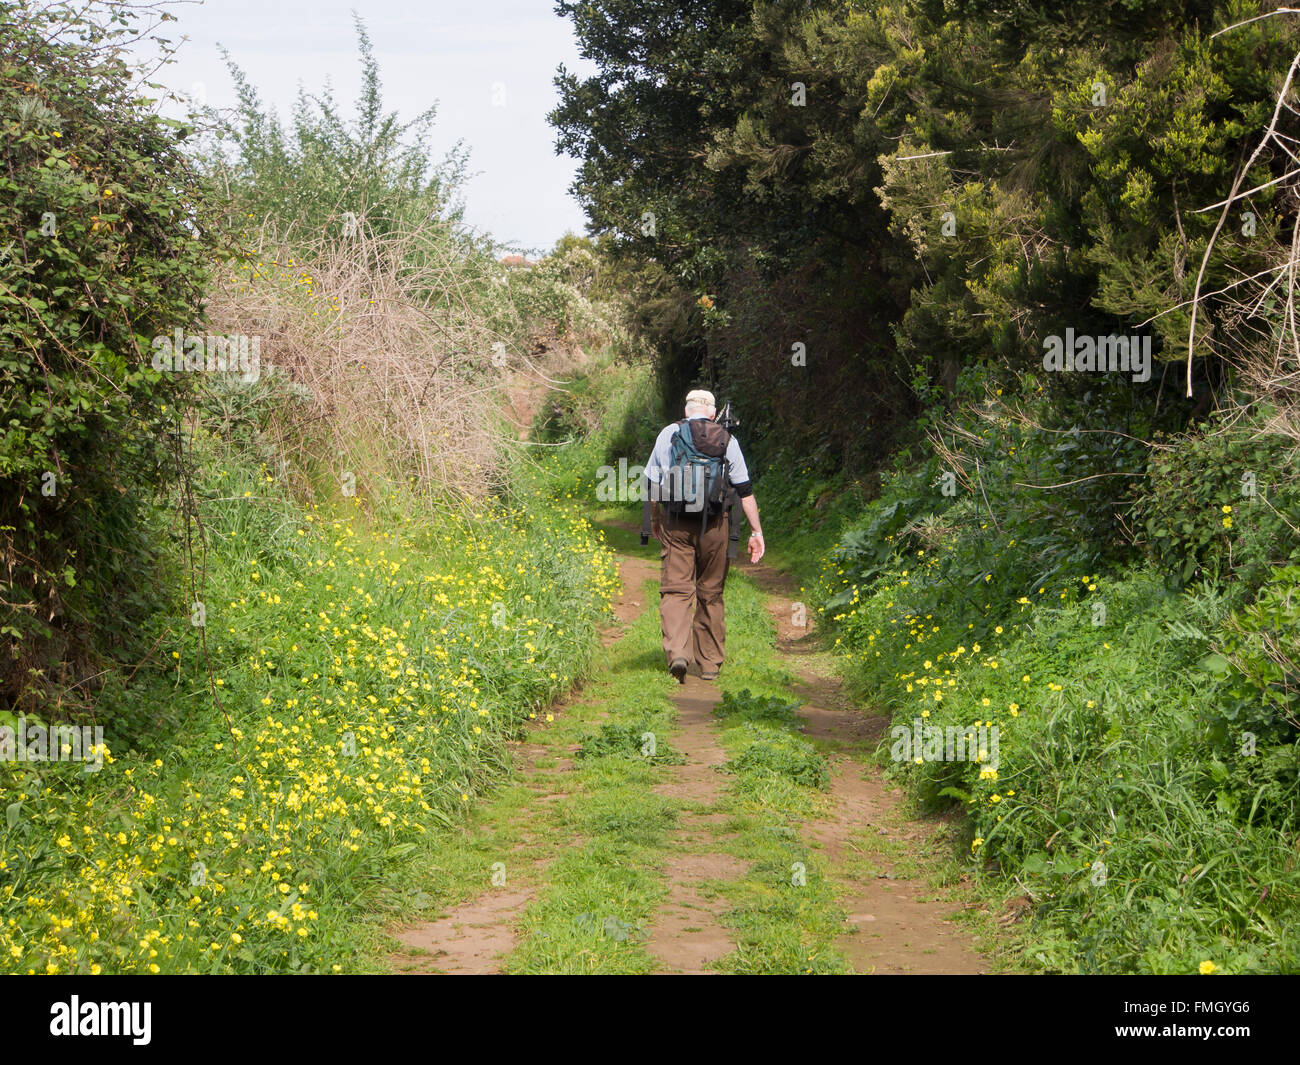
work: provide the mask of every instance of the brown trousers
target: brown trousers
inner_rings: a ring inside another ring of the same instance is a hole
[[[669,666],[676,657],[695,661],[703,672],[719,669],[724,659],[725,631],[723,592],[729,566],[728,548],[730,527],[727,511],[709,518],[707,528],[701,534],[701,516],[698,512],[678,515],[662,512],[664,541],[661,545],[660,613],[664,652]],[[692,603],[695,608],[693,620],[691,614]]]

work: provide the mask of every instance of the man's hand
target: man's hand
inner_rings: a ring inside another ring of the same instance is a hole
[[[741,499],[741,505],[747,522],[751,530],[748,549],[750,554],[751,564],[760,560],[765,552],[765,543],[761,528],[761,523],[755,496],[752,493]]]

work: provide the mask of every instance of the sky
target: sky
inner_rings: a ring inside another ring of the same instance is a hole
[[[349,118],[362,80],[352,11],[362,17],[378,64],[385,110],[408,120],[435,103],[438,109],[430,141],[435,162],[460,139],[469,147],[469,179],[462,190],[467,224],[504,242],[532,252],[546,252],[566,231],[585,232],[583,212],[568,192],[578,161],[555,154],[555,133],[545,116],[559,102],[552,78],[561,63],[580,76],[594,72],[594,65],[580,57],[571,22],[554,14],[553,0],[204,0],[200,3],[173,0],[165,6],[179,21],[165,25],[161,35],[180,45],[176,60],[153,79],[178,92],[200,91],[207,104],[219,109],[234,105],[234,86],[217,48],[223,45],[257,90],[264,105],[288,120],[300,85],[315,93],[329,80],[336,101]]]

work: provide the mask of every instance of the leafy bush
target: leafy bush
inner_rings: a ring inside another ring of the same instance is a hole
[[[1148,468],[1148,483],[1134,506],[1134,522],[1147,555],[1167,572],[1170,588],[1183,587],[1201,571],[1214,579],[1233,583],[1242,595],[1259,586],[1272,567],[1300,557],[1300,489],[1293,474],[1297,448],[1285,438],[1265,433],[1254,423],[1227,425],[1217,421],[1153,448]]]
[[[724,692],[722,700],[714,707],[714,714],[726,718],[736,718],[746,721],[786,726],[795,726],[803,722],[797,712],[799,704],[783,700],[775,696],[757,696],[748,689]]]
[[[227,56],[227,66],[236,88],[238,106],[230,118],[209,112],[210,132],[205,146],[205,167],[233,192],[232,212],[239,218],[276,219],[281,232],[309,245],[327,234],[364,230],[379,240],[435,217],[449,225],[461,218],[455,199],[464,177],[468,150],[458,142],[437,165],[431,165],[430,139],[437,108],[431,107],[404,123],[395,112],[384,112],[379,69],[361,17],[353,14],[362,70],[362,86],[353,118],[345,118],[328,87],[313,95],[301,87],[289,129],[265,106],[241,69]]]
[[[1212,668],[1227,674],[1231,665],[1233,680],[1227,686],[1218,713],[1229,725],[1262,731],[1268,734],[1294,735],[1300,728],[1300,566],[1287,566],[1277,569],[1256,598],[1227,620],[1222,652],[1206,659]]]
[[[196,324],[216,243],[194,169],[183,153],[188,126],[156,116],[152,102],[135,95],[136,72],[127,62],[126,44],[137,28],[128,8],[104,26],[82,21],[78,5],[0,1],[0,120],[5,132],[0,149],[0,514],[1,602],[0,698],[32,707],[54,684],[72,693],[98,654],[138,647],[141,621],[162,597],[156,566],[158,537],[149,530],[152,491],[179,474],[174,455],[179,403],[186,390],[186,375],[161,374],[152,368],[152,339]]]
[[[850,605],[858,591],[870,589],[876,580],[895,567],[901,556],[917,549],[921,543],[920,530],[923,525],[933,526],[933,520],[951,506],[951,499],[932,490],[939,476],[938,461],[933,460],[917,470],[887,482],[878,499],[868,506],[863,517],[842,534],[829,556],[829,564],[834,566],[841,579],[840,588],[829,595],[824,604],[830,610]]]
[[[1065,581],[1076,597],[1086,578],[1123,559],[1123,522],[1130,482],[1139,478],[1146,459],[1144,445],[1132,436],[1134,412],[1121,390],[1100,388],[1075,401],[1020,383],[1024,396],[1006,396],[983,374],[986,400],[962,411],[933,414],[925,456],[885,477],[879,496],[843,531],[820,576],[823,607],[833,617],[856,602],[889,572],[903,572],[897,596],[917,618],[944,617],[960,611],[973,631],[984,636],[987,619],[1002,616],[1021,599],[1054,582]]]

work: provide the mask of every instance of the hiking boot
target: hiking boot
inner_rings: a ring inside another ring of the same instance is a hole
[[[683,658],[679,658],[672,660],[669,669],[670,672],[678,682],[684,684],[688,666],[687,661]]]

